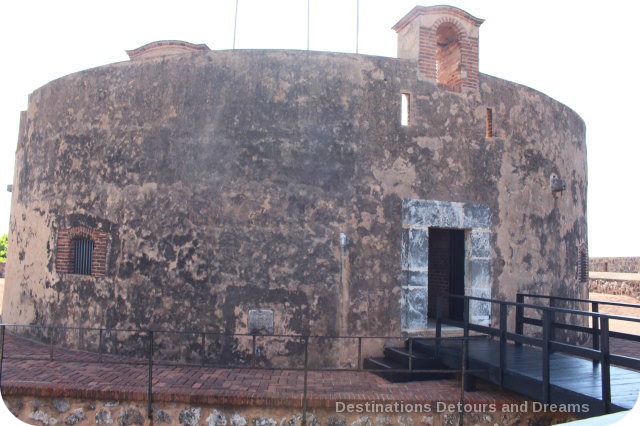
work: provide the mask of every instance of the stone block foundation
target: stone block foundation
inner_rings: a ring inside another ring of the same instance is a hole
[[[40,398],[30,397],[6,397],[4,402],[11,412],[19,419],[29,424],[40,425],[86,425],[103,424],[130,425],[239,426],[300,426],[303,415],[300,409],[292,407],[261,407],[221,405],[213,406],[172,403],[153,404],[152,420],[147,417],[147,405],[143,402]],[[419,425],[457,425],[460,415],[457,411],[457,404],[435,403],[405,403],[401,401],[386,401],[377,405],[370,402],[349,405],[338,402],[328,407],[318,407],[308,411],[306,417],[308,426],[373,426],[396,425],[408,426]],[[463,425],[487,425],[554,424],[575,419],[574,415],[567,413],[534,413],[539,407],[528,401],[508,406],[515,412],[503,411],[502,406],[488,400],[484,403],[467,404],[463,407]]]

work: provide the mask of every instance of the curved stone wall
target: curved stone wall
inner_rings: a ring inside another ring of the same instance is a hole
[[[577,283],[578,247],[586,242],[586,159],[584,123],[573,111],[533,89],[481,74],[478,92],[453,93],[417,78],[415,61],[357,55],[285,51],[215,51],[118,63],[76,73],[49,83],[33,93],[22,122],[16,160],[7,280],[3,316],[9,322],[130,328],[146,327],[234,332],[249,332],[249,309],[273,310],[275,333],[395,335],[425,326],[426,312],[411,313],[425,301],[428,282],[405,256],[425,242],[417,236],[421,219],[407,219],[408,206],[445,204],[453,209],[475,206],[486,210],[481,228],[456,221],[467,233],[466,288],[476,294],[515,300],[516,290],[585,297],[587,284]],[[55,263],[65,236],[73,228],[91,229],[106,237],[105,276],[88,276],[58,271]],[[400,93],[410,94],[410,126],[400,126]],[[566,182],[566,190],[552,194],[549,178],[553,172]],[[492,137],[487,135],[487,107],[492,111]],[[340,247],[340,232],[347,235],[348,246]],[[437,221],[421,222],[427,226],[449,226]],[[491,311],[483,310],[483,320],[491,320]]]

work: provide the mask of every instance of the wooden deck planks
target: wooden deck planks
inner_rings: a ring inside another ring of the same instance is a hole
[[[601,376],[602,369],[598,364],[594,366],[591,360],[556,352],[550,354],[550,384],[556,390],[551,392],[551,396],[560,393],[565,400],[568,395],[574,395],[575,403],[580,403],[590,399],[602,399]],[[538,393],[540,399],[542,394],[542,349],[525,345],[517,346],[508,342],[506,349],[506,369],[505,373],[513,377],[525,377],[532,381],[528,394]],[[627,409],[633,408],[640,391],[640,372],[611,365],[610,369],[612,404]],[[469,340],[469,362],[472,367],[489,368],[488,378],[497,383],[495,371],[499,371],[499,341],[487,339]],[[460,362],[462,344],[458,341],[443,341],[440,348],[439,358],[452,366]],[[421,342],[421,344],[433,347],[435,342]],[[511,389],[519,392],[523,389]]]

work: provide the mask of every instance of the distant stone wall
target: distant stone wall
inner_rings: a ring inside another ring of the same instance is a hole
[[[593,278],[589,280],[589,290],[590,292],[620,295],[628,295],[640,299],[640,281],[631,281],[607,279],[595,279]]]
[[[589,271],[615,272],[622,273],[640,273],[640,257],[593,257],[589,259]]]

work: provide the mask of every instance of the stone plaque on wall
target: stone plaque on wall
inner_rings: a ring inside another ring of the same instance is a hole
[[[273,334],[274,330],[274,315],[273,310],[267,309],[255,309],[253,310],[249,310],[249,333],[252,334],[265,335],[269,335]]]

